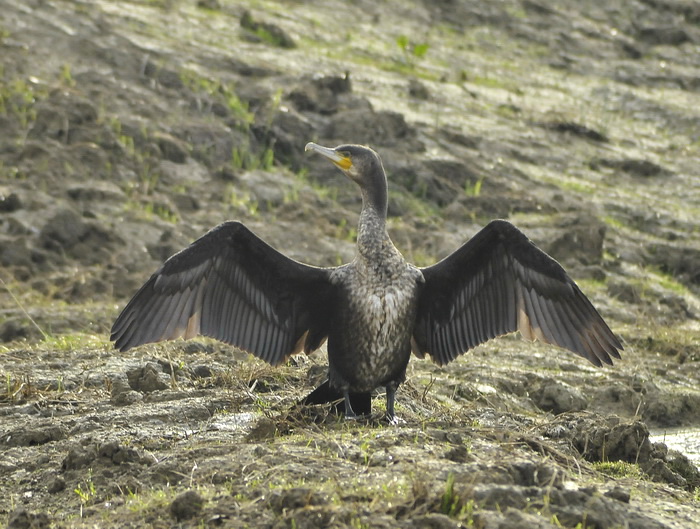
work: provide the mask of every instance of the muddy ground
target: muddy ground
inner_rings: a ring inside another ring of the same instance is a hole
[[[649,430],[700,429],[700,7],[690,0],[583,1],[236,2],[224,0],[0,0],[0,375],[0,527],[271,527],[700,528],[700,472],[685,455],[649,439]],[[617,365],[599,369],[566,352],[508,336],[477,348],[445,368],[414,358],[397,400],[402,423],[392,427],[382,420],[383,397],[376,395],[372,419],[347,422],[329,413],[328,407],[300,408],[295,404],[324,377],[324,351],[275,370],[239,351],[207,339],[146,346],[120,354],[108,342],[109,329],[120,308],[161,261],[224,219],[240,219],[280,251],[311,264],[334,265],[351,259],[360,203],[356,189],[322,159],[304,156],[303,145],[311,140],[328,145],[346,142],[368,143],[380,152],[390,178],[390,232],[402,252],[417,265],[428,265],[449,253],[492,218],[509,218],[568,269],[626,345]]]

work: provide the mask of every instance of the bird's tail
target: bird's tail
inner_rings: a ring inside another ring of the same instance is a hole
[[[308,395],[300,401],[300,404],[305,405],[325,404],[330,403],[333,405],[331,409],[333,413],[340,415],[345,415],[345,404],[342,392],[336,389],[330,385],[329,380],[326,380]],[[354,412],[359,416],[371,414],[371,393],[350,393],[350,402]]]

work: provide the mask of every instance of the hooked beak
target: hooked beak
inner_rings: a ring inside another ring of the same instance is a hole
[[[305,151],[313,150],[319,153],[331,161],[342,170],[346,171],[353,166],[351,158],[338,152],[334,149],[322,146],[312,142],[308,142],[305,147]]]

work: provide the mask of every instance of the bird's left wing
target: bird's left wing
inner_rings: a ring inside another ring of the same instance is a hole
[[[620,358],[621,344],[587,298],[559,264],[536,246],[514,226],[506,221],[498,220],[490,223],[454,253],[435,265],[422,269],[425,280],[420,299],[413,339],[414,352],[421,357],[427,353],[440,365],[446,364],[469,349],[494,337],[518,330],[526,338],[539,340],[571,350],[599,366],[603,363],[612,364],[611,357]]]
[[[186,339],[201,334],[237,346],[274,365],[280,364],[290,355],[301,350],[308,352],[315,350],[327,336],[329,311],[334,291],[329,279],[331,269],[312,267],[293,260],[276,251],[239,222],[227,222],[216,227],[185,249],[169,258],[138,291],[123,310],[112,327],[111,339],[117,348],[124,351],[138,345],[181,337]]]

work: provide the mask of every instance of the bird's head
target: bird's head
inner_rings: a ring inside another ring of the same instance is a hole
[[[373,187],[377,185],[377,181],[385,181],[385,176],[381,161],[378,154],[370,148],[365,146],[348,144],[338,146],[334,148],[326,147],[310,142],[305,145],[305,151],[313,150],[319,153],[331,161],[347,176],[362,188],[365,189]]]

